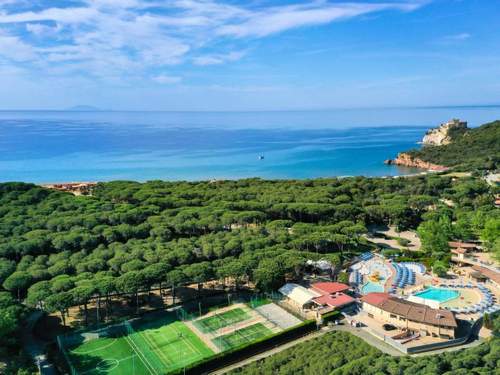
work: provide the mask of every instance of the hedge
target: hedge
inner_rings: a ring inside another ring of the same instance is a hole
[[[209,358],[191,364],[184,369],[179,369],[172,374],[201,374],[218,369],[260,353],[282,344],[303,336],[317,329],[316,320],[307,320],[298,325],[272,335],[262,338],[258,340],[227,351],[216,354]]]
[[[322,318],[324,323],[326,323],[337,319],[341,315],[339,311],[335,310],[333,311],[323,315]]]

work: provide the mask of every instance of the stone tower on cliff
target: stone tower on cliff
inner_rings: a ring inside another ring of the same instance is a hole
[[[437,146],[449,144],[452,141],[453,137],[459,134],[463,134],[467,129],[467,122],[456,119],[451,120],[442,124],[438,128],[430,129],[423,138],[422,143],[425,146]]]

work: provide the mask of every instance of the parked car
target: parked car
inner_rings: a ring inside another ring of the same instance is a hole
[[[396,329],[398,328],[391,324],[385,324],[382,326],[385,331],[391,331]]]

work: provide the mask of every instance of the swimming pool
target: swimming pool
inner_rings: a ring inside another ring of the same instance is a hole
[[[362,286],[361,291],[362,294],[365,295],[369,293],[376,292],[384,292],[384,288],[382,284],[373,282],[368,282]]]
[[[437,301],[441,303],[454,299],[460,296],[460,292],[451,289],[437,288],[433,287],[429,287],[423,291],[416,293],[415,296],[426,299]]]

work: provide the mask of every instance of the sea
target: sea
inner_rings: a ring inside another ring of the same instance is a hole
[[[500,106],[473,107],[379,108],[342,109],[317,111],[231,112],[155,112],[107,111],[0,111],[0,181],[19,181],[41,183],[124,180],[190,180],[234,179],[256,177],[267,179],[305,179],[323,177],[367,176],[398,176],[422,172],[416,169],[385,165],[384,160],[395,157],[398,152],[419,147],[419,142],[427,130],[451,118],[467,120],[471,128],[500,118]]]

